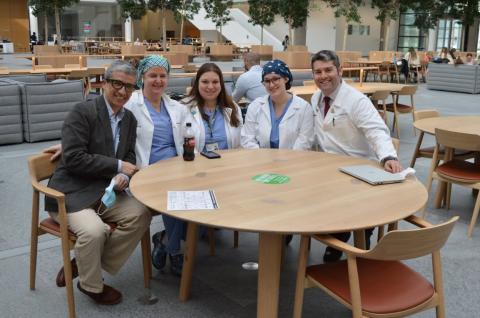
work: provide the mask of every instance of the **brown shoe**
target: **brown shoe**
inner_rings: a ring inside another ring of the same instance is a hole
[[[103,291],[100,293],[95,293],[84,290],[80,285],[80,281],[79,283],[78,281],[77,286],[80,291],[85,294],[91,298],[97,303],[103,305],[114,305],[120,303],[122,300],[122,296],[121,292],[117,290],[112,287],[105,284],[103,286]]]
[[[65,287],[66,285],[65,278],[64,267],[62,267],[58,273],[56,279],[56,285],[59,287]],[[72,280],[78,277],[78,269],[75,258],[74,257],[71,261],[72,275]]]

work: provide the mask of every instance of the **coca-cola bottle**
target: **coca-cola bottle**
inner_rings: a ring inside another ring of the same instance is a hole
[[[191,126],[191,123],[186,123],[186,128],[184,134],[183,155],[183,159],[186,161],[193,161],[195,157],[195,151],[194,153],[195,145],[195,138],[193,130]]]

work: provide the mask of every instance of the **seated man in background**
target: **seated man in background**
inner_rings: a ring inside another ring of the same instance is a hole
[[[244,64],[246,72],[239,77],[235,84],[235,88],[232,95],[233,101],[238,102],[243,96],[249,103],[259,97],[264,96],[267,94],[266,90],[262,82],[262,68],[260,65],[260,55],[256,53],[246,53],[244,56]]]
[[[323,50],[313,55],[311,64],[315,83],[320,90],[312,96],[311,102],[314,112],[314,128],[315,140],[321,151],[338,154],[369,159],[378,160],[387,172],[397,173],[401,171],[401,167],[398,161],[396,152],[393,146],[389,130],[373,105],[369,98],[351,86],[342,81],[342,70],[338,56],[333,51]],[[331,262],[339,260],[342,256],[342,252],[327,246],[324,256],[324,262]],[[350,232],[333,234],[339,239],[346,242],[350,237]],[[367,248],[369,247],[369,239],[374,229],[366,230]]]
[[[110,65],[105,74],[104,96],[77,104],[67,116],[62,127],[62,154],[57,168],[49,182],[49,186],[64,193],[69,229],[78,237],[74,247],[76,259],[72,259],[72,278],[79,276],[78,289],[100,304],[112,305],[121,302],[122,298],[121,292],[105,284],[102,278],[102,268],[113,275],[117,273],[133,251],[150,224],[151,216],[149,210],[135,199],[123,192],[128,186],[130,178],[137,170],[136,164],[135,148],[137,121],[131,112],[123,108],[135,89],[136,77],[135,68],[125,61],[115,61]],[[55,200],[46,199],[45,208],[55,220],[58,220],[58,207]],[[57,276],[57,287],[66,286],[63,267]],[[107,222],[117,223],[113,232]],[[112,186],[115,191],[105,189]]]

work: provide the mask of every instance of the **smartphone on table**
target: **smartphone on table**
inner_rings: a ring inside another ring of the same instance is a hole
[[[202,150],[201,155],[209,159],[214,159],[221,158],[220,154],[217,153],[213,151],[203,151]]]

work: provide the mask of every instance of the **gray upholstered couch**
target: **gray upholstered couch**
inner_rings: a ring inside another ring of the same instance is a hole
[[[61,138],[61,130],[65,117],[74,105],[84,100],[83,82],[79,80],[77,81],[72,81],[56,83],[26,83],[22,85],[22,108],[24,137],[25,141],[30,142]]]
[[[19,143],[23,142],[22,118],[21,99],[21,94],[20,87],[13,83],[0,83],[0,144],[4,144]]]
[[[46,82],[44,75],[24,75],[26,76],[4,77],[0,78],[0,97],[8,96],[0,100],[0,135],[1,139],[0,143],[12,143],[25,141],[32,142],[61,138],[61,128],[65,117],[75,104],[84,100],[84,90],[82,81]],[[20,129],[20,133],[12,133],[12,130],[16,132]]]
[[[439,90],[470,93],[475,94],[480,93],[480,66],[476,65],[459,65],[443,64],[431,63],[428,65],[427,86],[428,88],[434,90]]]

